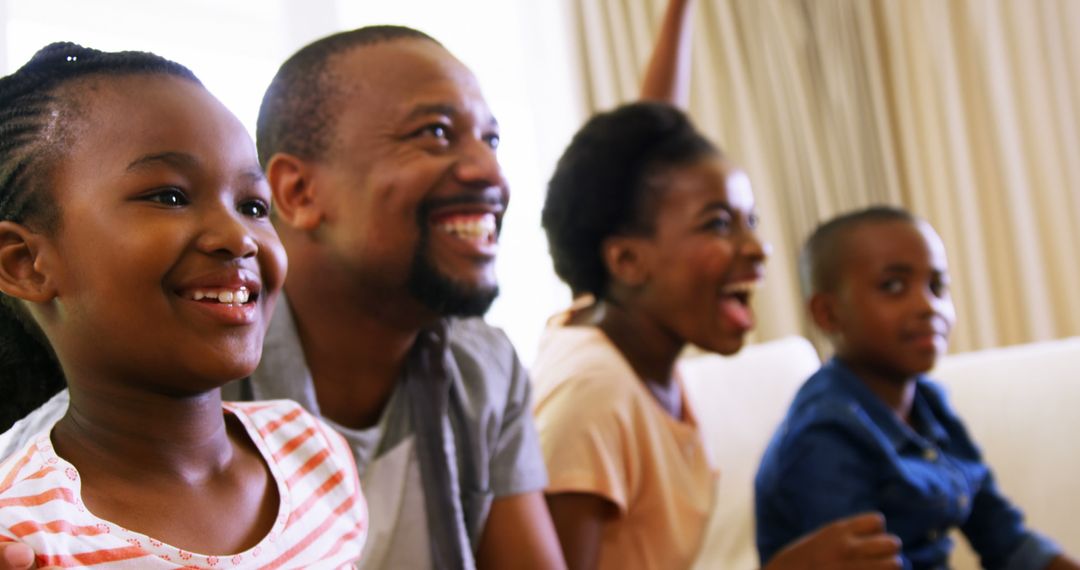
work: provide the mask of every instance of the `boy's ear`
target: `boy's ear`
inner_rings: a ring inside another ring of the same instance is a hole
[[[324,218],[324,214],[315,196],[314,187],[312,183],[312,168],[308,162],[293,155],[282,153],[277,153],[271,157],[266,170],[266,177],[271,188],[276,216],[290,226],[298,230],[309,231],[318,228]]]
[[[645,242],[641,238],[630,236],[613,236],[604,240],[601,246],[601,253],[607,270],[613,281],[629,287],[637,287],[648,281],[649,273],[647,260],[648,256],[645,246]]]
[[[57,294],[53,276],[50,274],[52,249],[44,236],[34,232],[22,225],[11,221],[2,221],[0,225],[0,291],[10,296],[32,302],[41,303],[52,300]]]
[[[838,327],[838,322],[836,314],[836,300],[834,295],[830,293],[819,292],[812,295],[808,304],[810,315],[814,323],[824,332],[828,334],[834,333]]]

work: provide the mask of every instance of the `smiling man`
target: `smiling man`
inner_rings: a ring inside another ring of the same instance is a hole
[[[258,150],[274,193],[277,227],[293,264],[286,284],[287,306],[272,323],[262,367],[240,387],[240,396],[259,399],[291,397],[332,422],[351,443],[371,497],[372,527],[363,565],[388,568],[561,567],[555,534],[540,493],[546,478],[529,412],[529,380],[506,337],[480,320],[498,293],[494,269],[498,232],[510,194],[497,160],[498,127],[471,72],[436,41],[415,30],[399,27],[369,27],[328,37],[307,46],[284,63],[265,95],[258,123]]]

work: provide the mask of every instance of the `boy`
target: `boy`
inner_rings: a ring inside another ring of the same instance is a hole
[[[955,321],[944,245],[929,224],[898,208],[874,207],[840,216],[820,226],[804,245],[802,265],[811,316],[833,345],[836,355],[803,385],[765,454],[756,479],[757,544],[763,564],[794,538],[834,519],[860,511],[877,510],[885,515],[888,530],[902,539],[904,568],[946,568],[952,545],[948,530],[959,526],[988,568],[1079,568],[1050,541],[1024,527],[1022,514],[999,493],[990,470],[940,389],[924,376],[946,350],[948,335]]]

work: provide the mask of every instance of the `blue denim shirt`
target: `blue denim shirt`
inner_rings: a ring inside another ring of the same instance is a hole
[[[949,530],[958,526],[978,553],[985,569],[1042,569],[1061,551],[1053,542],[1025,528],[1022,514],[997,490],[992,473],[938,386],[922,376],[917,381],[912,412],[912,427],[904,423],[846,366],[834,358],[813,375],[798,392],[785,418],[766,451],[755,480],[757,544],[763,564],[788,543],[830,521],[860,512],[878,511],[884,514],[888,531],[902,539],[904,568],[946,568],[952,547]]]

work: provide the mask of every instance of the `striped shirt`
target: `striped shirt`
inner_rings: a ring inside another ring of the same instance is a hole
[[[96,517],[82,503],[79,471],[55,453],[50,440],[51,424],[19,452],[0,463],[0,541],[21,541],[36,550],[38,566],[91,567],[103,569],[230,568],[349,568],[358,559],[367,534],[367,512],[352,454],[342,437],[290,400],[244,403],[225,403],[223,408],[241,421],[269,467],[280,496],[278,516],[270,532],[255,546],[237,554],[214,556],[184,551],[148,536]]]

